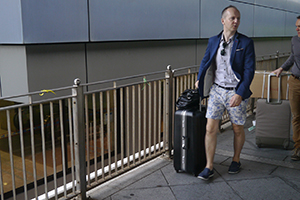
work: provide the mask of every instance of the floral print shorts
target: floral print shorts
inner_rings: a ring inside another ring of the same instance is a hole
[[[218,120],[222,119],[223,114],[225,110],[226,109],[227,109],[229,116],[230,119],[233,124],[240,125],[244,125],[246,120],[246,110],[247,104],[249,99],[247,99],[243,100],[239,106],[235,107],[231,107],[229,106],[230,100],[233,96],[235,94],[235,90],[227,90],[217,86],[217,85],[213,84],[210,91],[207,108],[206,117],[207,118]]]

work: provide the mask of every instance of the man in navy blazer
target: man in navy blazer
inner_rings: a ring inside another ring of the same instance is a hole
[[[206,51],[199,68],[198,79],[195,85],[199,90],[201,96],[205,97],[209,96],[206,115],[207,121],[205,144],[207,163],[205,169],[197,177],[206,181],[214,175],[213,162],[217,141],[217,133],[219,130],[219,121],[222,117],[224,111],[227,110],[231,119],[234,135],[234,153],[231,164],[227,173],[234,174],[239,172],[241,167],[240,158],[240,154],[244,144],[245,140],[244,124],[246,119],[246,107],[248,100],[252,93],[250,90],[250,85],[254,76],[255,70],[255,54],[253,40],[244,35],[237,32],[238,27],[240,23],[240,12],[235,6],[227,6],[222,12],[222,16],[221,21],[223,25],[223,31],[219,34],[210,38],[208,44]]]

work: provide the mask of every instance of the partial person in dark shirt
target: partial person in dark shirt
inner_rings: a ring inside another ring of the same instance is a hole
[[[231,164],[227,173],[234,174],[239,172],[241,167],[240,156],[245,140],[244,124],[246,119],[246,107],[248,100],[252,93],[250,90],[250,85],[254,76],[255,70],[255,56],[253,40],[244,35],[237,32],[240,22],[240,12],[235,6],[229,6],[223,9],[221,16],[221,21],[223,25],[223,31],[219,34],[209,39],[206,51],[199,68],[198,79],[194,86],[199,88],[199,94],[203,97],[209,96],[206,115],[207,121],[205,141],[206,156],[207,160],[206,167],[197,177],[206,181],[214,175],[213,163],[217,142],[217,133],[219,129],[219,123],[226,108],[228,112],[232,123],[234,135],[234,140],[233,145],[234,149],[234,153]]]
[[[275,73],[278,77],[282,72],[283,70],[288,71],[291,67],[291,71],[292,75],[289,79],[289,98],[292,114],[293,139],[294,143],[295,141],[293,153],[291,157],[291,159],[295,161],[299,161],[300,159],[300,16],[298,16],[296,22],[296,27],[297,35],[293,37],[292,36],[291,45],[291,54],[289,57],[281,67],[274,71],[272,72]]]

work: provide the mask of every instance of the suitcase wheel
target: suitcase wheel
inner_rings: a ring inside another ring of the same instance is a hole
[[[257,147],[259,148],[263,147],[262,146],[261,142],[256,142]]]
[[[286,151],[289,147],[289,140],[286,140],[283,145],[283,146]]]

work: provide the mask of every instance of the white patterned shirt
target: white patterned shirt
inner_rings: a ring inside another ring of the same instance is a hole
[[[230,63],[230,59],[233,43],[232,38],[233,40],[233,35],[230,39],[225,48],[223,47],[223,43],[225,43],[224,36],[222,35],[219,46],[216,56],[215,63],[216,65],[215,78],[214,82],[219,85],[225,87],[236,87],[238,83],[236,79]],[[220,55],[222,51],[226,51],[224,55]]]

